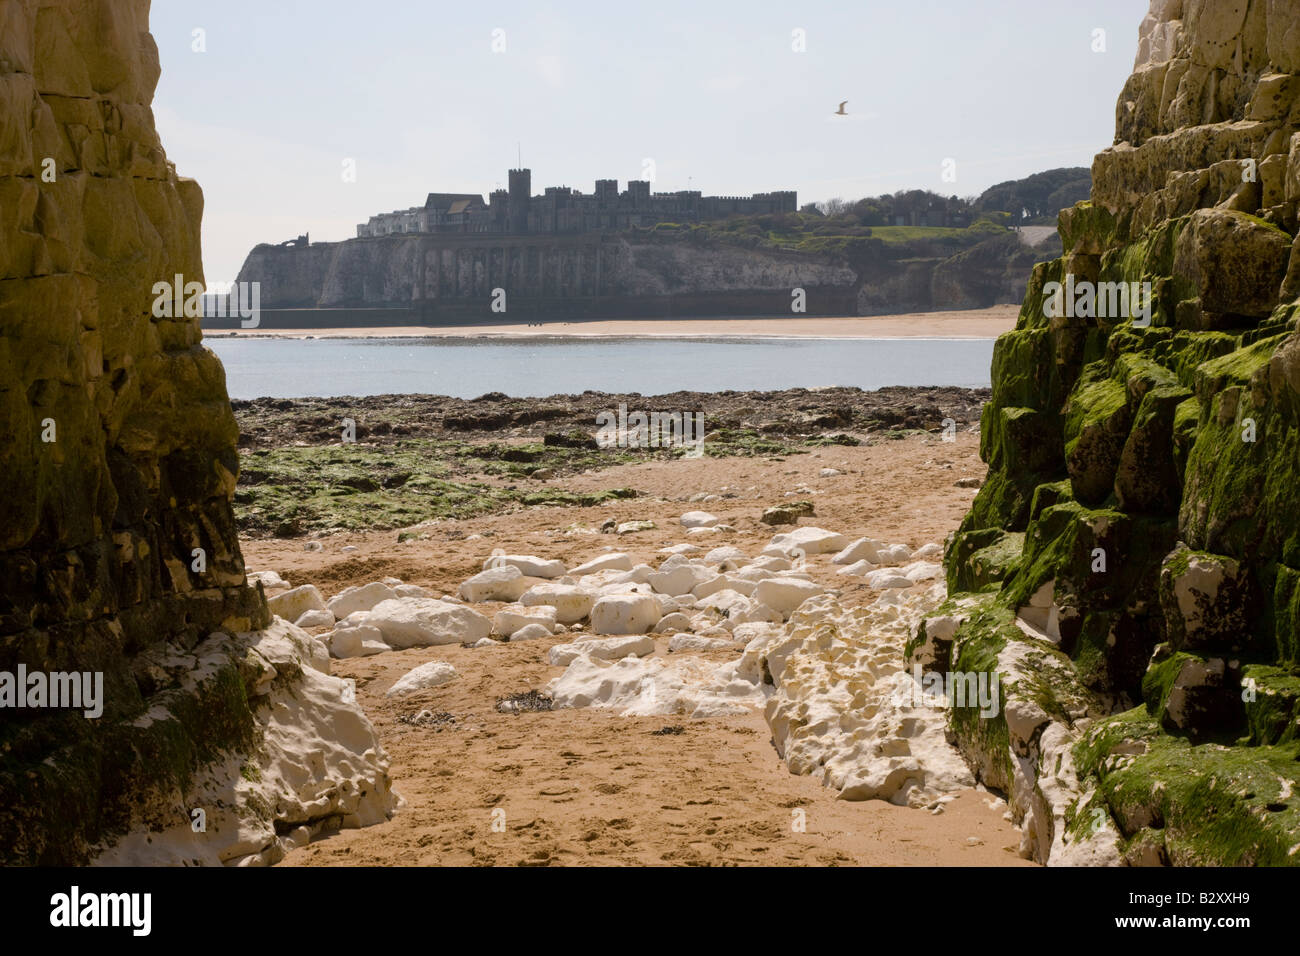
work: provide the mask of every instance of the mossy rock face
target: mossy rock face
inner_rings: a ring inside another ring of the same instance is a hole
[[[1172,271],[1195,286],[1203,310],[1255,318],[1266,318],[1276,306],[1291,254],[1292,236],[1256,217],[1239,212],[1219,209],[1206,209],[1196,212],[1178,240]]]
[[[1192,551],[1181,545],[1164,560],[1160,572],[1159,595],[1169,641],[1175,650],[1183,649],[1240,652],[1250,643],[1251,623],[1259,604],[1252,579],[1238,560],[1224,556]]]
[[[1240,37],[1285,35],[1297,17],[1282,3],[1250,15],[1246,27],[1201,13],[1170,26],[1180,7],[1167,3],[1144,23],[1146,41],[1157,26],[1176,38],[1160,61],[1142,62],[1122,94],[1115,143],[1094,161],[1092,199],[1060,214],[1063,257],[1035,266],[1015,328],[995,347],[992,399],[981,417],[981,451],[990,473],[946,554],[949,587],[980,590],[981,612],[959,628],[951,653],[958,654],[968,629],[1017,638],[998,621],[1016,620],[1070,656],[1076,682],[1118,713],[1093,727],[1098,744],[1076,752],[1081,787],[1096,787],[1092,802],[1069,817],[1074,827],[1088,808],[1105,811],[1118,822],[1128,863],[1300,863],[1295,800],[1277,782],[1296,778],[1296,668],[1300,663],[1300,313],[1300,151],[1300,85],[1287,80],[1300,66],[1286,44],[1244,43]],[[1043,308],[1053,282],[1077,291],[1073,315]],[[1136,283],[1149,307],[1118,315]],[[990,767],[1001,758],[993,751],[967,755],[973,766]],[[979,733],[958,729],[966,751],[981,746]],[[1017,564],[1009,535],[1022,533],[1023,551]],[[1259,179],[1241,175],[1253,158]],[[1216,77],[1233,74],[1230,92]]]
[[[1143,680],[1143,693],[1148,713],[1156,717],[1165,731],[1186,736],[1197,743],[1216,738],[1230,743],[1244,726],[1245,716],[1240,690],[1240,666],[1219,657],[1207,658],[1180,652],[1156,657]]]
[[[1114,486],[1119,506],[1123,511],[1175,516],[1181,503],[1182,485],[1173,446],[1174,426],[1177,409],[1192,396],[1190,391],[1177,385],[1159,385],[1144,395],[1120,455]]]
[[[1094,505],[1102,503],[1111,495],[1131,422],[1131,414],[1125,387],[1112,379],[1107,378],[1092,383],[1074,393],[1066,410],[1065,435],[1067,464],[1074,497],[1082,502]]]
[[[950,736],[982,784],[995,789],[1009,792],[1013,782],[1009,734],[1002,709],[992,718],[983,717],[975,708],[953,708],[950,713]],[[997,673],[999,654],[1009,642],[1021,640],[1023,635],[1014,623],[1014,613],[998,606],[991,594],[979,600],[965,612],[965,619],[956,631],[950,647],[949,670],[970,673]]]
[[[1034,490],[1042,482],[1064,477],[1063,447],[1057,416],[1023,407],[997,408],[991,403],[985,407],[981,422],[981,454],[992,470],[972,505],[970,528],[998,527],[1018,531],[1023,530],[1027,523]]]
[[[1078,679],[1084,687],[1120,702],[1132,702],[1142,698],[1142,680],[1147,671],[1153,650],[1163,632],[1163,621],[1158,608],[1140,600],[1133,600],[1113,609],[1094,609],[1083,614],[1078,636],[1071,653]]]
[[[1117,226],[1114,215],[1104,207],[1088,202],[1081,202],[1071,209],[1061,210],[1058,219],[1058,231],[1061,237],[1063,248],[1067,254],[1082,254],[1101,255],[1113,246]]]
[[[1021,564],[1024,537],[1023,533],[1005,532],[996,529],[956,534],[948,547],[952,558],[948,562],[949,573],[948,586],[950,592],[978,592],[1014,576]]]
[[[1183,737],[1165,734],[1143,707],[1097,722],[1073,749],[1078,770],[1097,780],[1098,788],[1129,847],[1136,840],[1156,840],[1168,861],[1175,866],[1292,866],[1300,864],[1300,855],[1290,852],[1300,841],[1300,794],[1291,793],[1300,744],[1291,743],[1262,747],[1230,747],[1212,743],[1198,745]]]
[[[1242,670],[1242,685],[1241,696],[1250,742],[1255,745],[1268,745],[1294,742],[1300,739],[1300,668],[1285,668],[1262,665],[1247,665]]]
[[[1277,660],[1284,664],[1300,664],[1300,571],[1284,565],[1278,565],[1275,571],[1273,594],[1274,629]]]
[[[1300,423],[1294,415],[1289,386],[1273,377],[1280,340],[1269,339],[1204,365],[1198,372],[1197,390],[1202,406],[1202,423],[1187,459],[1184,498],[1179,517],[1185,539],[1194,547],[1227,554],[1262,564],[1273,558],[1300,567],[1300,483],[1293,479],[1296,462],[1300,460]]]

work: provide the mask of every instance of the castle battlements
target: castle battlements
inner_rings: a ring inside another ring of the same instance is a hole
[[[540,197],[531,193],[531,169],[509,169],[507,189],[495,189],[485,202],[479,194],[429,193],[424,206],[377,215],[357,227],[357,237],[364,238],[400,234],[445,233],[524,234],[569,234],[649,228],[661,222],[696,222],[742,215],[793,213],[797,210],[797,192],[792,190],[757,193],[751,196],[705,196],[695,189],[651,194],[649,181],[632,179],[620,193],[617,179],[598,179],[591,194],[568,186],[547,186]]]

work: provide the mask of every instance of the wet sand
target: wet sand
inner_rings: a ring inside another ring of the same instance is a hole
[[[870,317],[778,317],[547,321],[533,324],[509,322],[430,327],[283,329],[247,329],[232,334],[244,337],[305,338],[468,337],[642,337],[646,338],[731,337],[799,337],[887,339],[894,338],[994,338],[1014,328],[1019,308],[1013,304],[979,310],[920,313]],[[217,330],[205,333],[209,337],[226,337],[233,333]]]

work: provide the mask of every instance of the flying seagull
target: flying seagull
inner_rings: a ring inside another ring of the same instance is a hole
[[[845,105],[846,107],[848,100],[840,102],[838,110],[832,115],[848,115],[845,110]]]

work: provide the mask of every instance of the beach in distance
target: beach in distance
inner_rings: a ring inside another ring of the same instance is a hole
[[[422,326],[370,328],[310,328],[296,329],[250,328],[232,332],[206,331],[205,337],[357,338],[413,337],[518,336],[649,337],[679,338],[700,337],[812,337],[885,339],[896,338],[994,338],[1014,328],[1020,307],[1013,305],[1002,305],[978,310],[903,314],[873,317],[759,317],[688,319],[546,321],[532,324],[510,320],[472,325]]]

